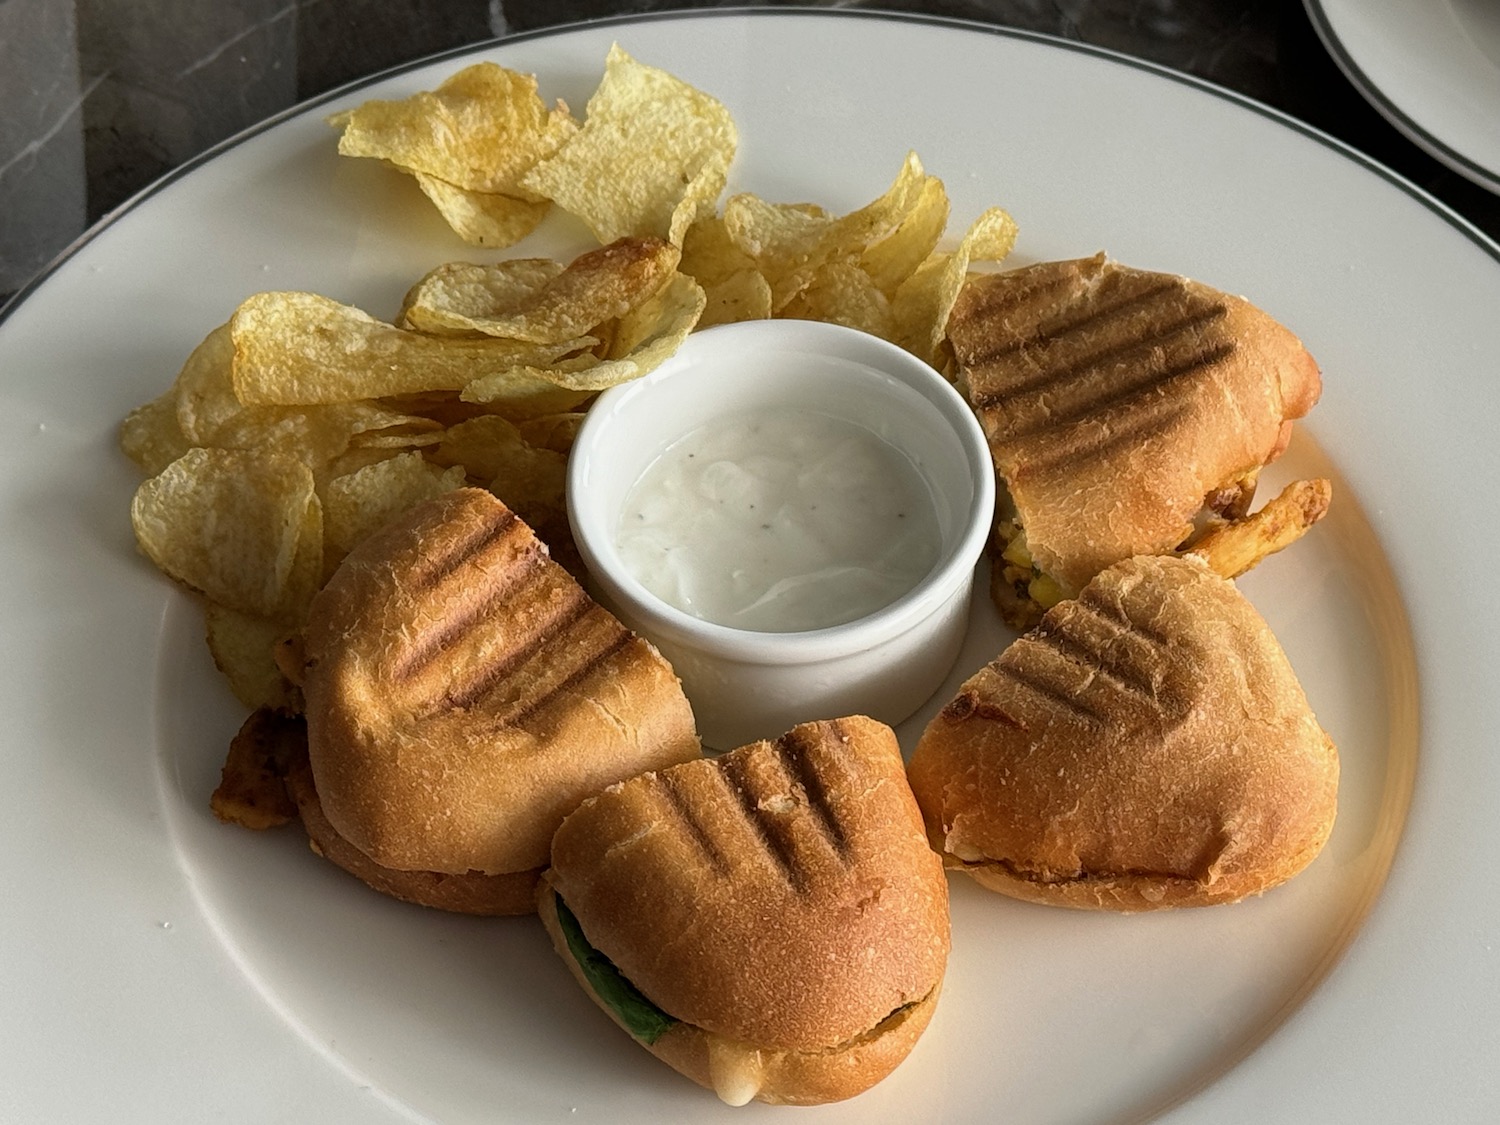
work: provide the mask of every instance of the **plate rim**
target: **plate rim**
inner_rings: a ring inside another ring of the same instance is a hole
[[[1419,122],[1385,93],[1350,53],[1334,27],[1322,0],[1303,0],[1305,10],[1320,40],[1341,71],[1383,118],[1409,140],[1450,169],[1488,190],[1500,194],[1500,170],[1491,169],[1443,140]]]

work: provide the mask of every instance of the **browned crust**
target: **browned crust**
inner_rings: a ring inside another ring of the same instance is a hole
[[[713,761],[694,762],[615,785],[567,817],[553,841],[551,878],[593,944],[655,1003],[681,1020],[728,1038],[773,1049],[818,1050],[842,1044],[865,1032],[894,1010],[928,996],[943,975],[949,946],[947,889],[940,860],[928,847],[894,735],[884,724],[859,716],[798,726],[777,742],[756,742]]]
[[[761,1087],[755,1099],[769,1104],[816,1105],[847,1099],[862,1093],[889,1075],[910,1053],[935,1013],[941,987],[940,980],[926,996],[894,1012],[868,1031],[834,1047],[810,1050],[762,1048],[754,1052],[761,1074]],[[716,1089],[711,1067],[712,1033],[687,1023],[677,1022],[653,1044],[636,1041],[660,1060],[706,1089]],[[538,913],[558,952],[581,987],[615,1023],[629,1033],[614,1011],[596,995],[569,949],[557,921],[555,890],[545,876],[539,890]]]
[[[210,799],[210,809],[219,820],[254,830],[263,830],[285,824],[297,815],[297,807],[287,789],[286,778],[292,762],[306,756],[305,724],[300,716],[291,716],[267,707],[260,707],[250,714],[232,740],[221,773],[221,779]]]
[[[541,869],[494,875],[471,872],[460,874],[415,870],[397,870],[379,865],[339,835],[324,815],[306,755],[294,761],[285,782],[294,799],[312,850],[366,883],[370,888],[401,901],[452,912],[483,916],[524,915],[534,911]]]
[[[302,679],[307,711],[311,766],[326,818],[337,834],[384,869],[504,875],[546,866],[551,835],[564,816],[585,797],[624,777],[693,759],[700,753],[690,709],[675,675],[658,653],[591,600],[519,519],[483,489],[461,489],[420,505],[356,548],[314,600],[304,634]]]
[[[1076,907],[1133,910],[1227,902],[1265,891],[1296,874],[1319,853],[1334,823],[1339,769],[1336,749],[1313,715],[1292,669],[1266,624],[1230,582],[1213,574],[1199,559],[1132,559],[1105,570],[1075,601],[1064,602],[967,683],[925,730],[908,768],[933,843],[949,864],[989,887],[1028,900]]]
[[[1182,277],[1127,268],[1102,256],[1049,263],[973,279],[961,292],[947,326],[959,365],[959,382],[986,430],[997,469],[1015,506],[1037,565],[1073,593],[1104,567],[1135,555],[1168,552],[1186,539],[1207,497],[1229,487],[1283,452],[1292,420],[1306,414],[1321,393],[1317,365],[1292,332],[1243,299]]]

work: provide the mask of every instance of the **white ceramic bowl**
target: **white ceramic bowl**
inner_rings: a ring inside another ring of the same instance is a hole
[[[568,502],[574,537],[604,601],[624,622],[656,645],[680,675],[706,745],[720,750],[779,735],[799,722],[863,713],[894,725],[910,715],[931,695],[952,667],[962,643],[977,562],[990,531],[995,491],[993,469],[983,434],[967,404],[940,374],[896,345],[852,329],[812,321],[764,320],[716,326],[691,335],[673,357],[645,377],[606,391],[590,410],[569,457]],[[821,412],[859,424],[899,449],[919,469],[934,499],[941,543],[937,561],[918,585],[892,603],[847,624],[799,632],[756,632],[707,622],[662,601],[629,572],[616,545],[621,511],[631,487],[670,444],[715,417],[750,410],[787,407]]]

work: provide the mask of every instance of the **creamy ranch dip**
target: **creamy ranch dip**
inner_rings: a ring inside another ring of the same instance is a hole
[[[926,482],[904,454],[863,426],[819,412],[777,409],[736,414],[715,419],[677,440],[651,464],[626,497],[616,542],[627,569],[651,592],[669,604],[710,622],[747,630],[781,632],[816,629],[851,621],[889,604],[919,583],[939,558],[941,538],[935,507]]]

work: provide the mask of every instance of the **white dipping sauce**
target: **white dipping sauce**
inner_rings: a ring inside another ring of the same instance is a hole
[[[650,465],[625,498],[616,543],[626,567],[651,592],[669,604],[707,621],[746,630],[780,632],[811,630],[855,620],[893,602],[919,583],[938,560],[942,540],[933,498],[924,479],[903,452],[859,424],[818,412],[772,409],[716,418],[673,443]]]

